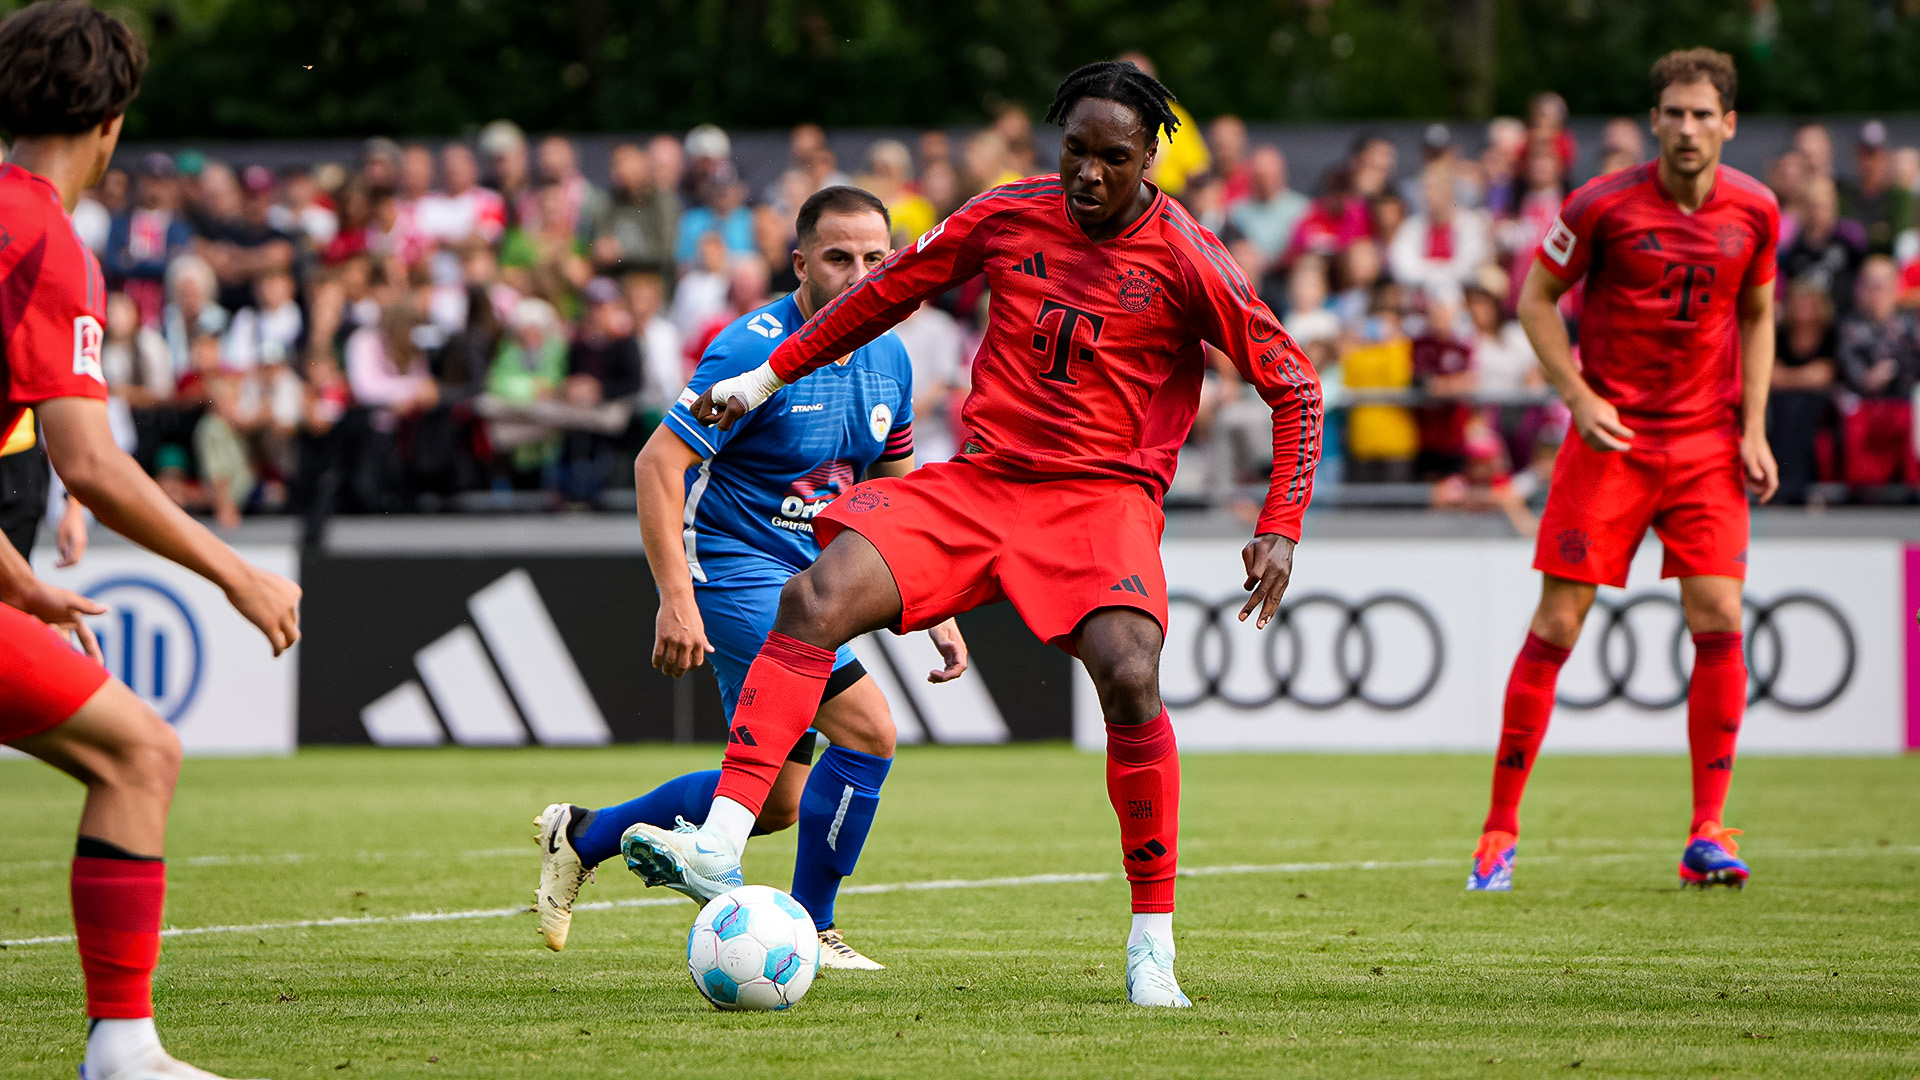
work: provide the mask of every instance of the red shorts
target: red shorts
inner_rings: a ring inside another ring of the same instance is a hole
[[[0,744],[44,733],[72,716],[110,677],[105,669],[71,647],[48,625],[10,606],[0,605]]]
[[[1157,501],[1138,484],[1116,478],[1040,480],[1005,477],[962,458],[928,465],[904,477],[866,481],[831,503],[813,522],[823,548],[844,527],[872,542],[892,572],[902,597],[901,632],[928,628],[958,614],[1004,598],[1010,600],[1037,638],[1072,653],[1072,635],[1089,613],[1108,607],[1136,608],[1154,618],[1165,632],[1168,610],[1160,546],[1165,517]]]
[[[1713,575],[1745,580],[1749,537],[1749,509],[1737,437],[1714,431],[1665,439],[1658,448],[1598,452],[1571,431],[1560,449],[1538,535],[1534,567],[1552,576],[1597,585],[1625,587],[1630,563],[1650,525],[1664,545],[1662,578]]]

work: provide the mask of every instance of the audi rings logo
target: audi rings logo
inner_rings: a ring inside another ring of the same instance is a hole
[[[1285,700],[1307,710],[1326,711],[1356,701],[1386,713],[1407,709],[1425,699],[1438,684],[1445,662],[1445,643],[1438,620],[1417,598],[1384,592],[1355,603],[1330,594],[1310,593],[1287,601],[1266,630],[1256,630],[1252,616],[1244,624],[1237,619],[1244,597],[1211,602],[1189,594],[1169,595],[1169,633],[1162,663],[1162,697],[1168,706],[1179,710],[1213,700],[1236,709],[1255,711]]]
[[[1599,598],[1582,641],[1593,640],[1598,676],[1597,684],[1584,666],[1570,664],[1561,684],[1583,683],[1560,693],[1558,703],[1573,709],[1592,710],[1616,700],[1649,712],[1667,711],[1687,703],[1692,641],[1677,596],[1647,593],[1616,600]],[[1808,593],[1789,593],[1764,602],[1746,598],[1745,656],[1749,674],[1748,705],[1767,702],[1788,713],[1811,714],[1832,705],[1850,686],[1858,662],[1856,636],[1846,614],[1830,600]]]

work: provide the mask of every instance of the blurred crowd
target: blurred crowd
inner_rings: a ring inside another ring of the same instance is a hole
[[[890,206],[898,245],[910,242],[979,190],[1052,168],[1053,148],[1020,107],[1009,107],[964,140],[931,130],[912,142],[876,140],[859,161],[841,162],[817,125],[792,130],[786,169],[762,191],[742,182],[728,134],[713,125],[614,146],[604,188],[583,174],[574,144],[561,134],[531,138],[505,120],[437,148],[370,138],[353,161],[274,169],[183,152],[120,163],[74,212],[76,228],[99,256],[112,289],[104,357],[120,439],[181,503],[231,525],[250,512],[360,513],[461,507],[607,505],[631,484],[631,457],[681,390],[706,343],[732,319],[793,287],[794,220],[801,200],[826,184],[858,183]],[[1568,190],[1592,176],[1644,162],[1651,153],[1641,121],[1612,120],[1595,148],[1577,144],[1558,95],[1541,93],[1524,117],[1492,120],[1470,154],[1446,125],[1429,126],[1415,161],[1382,136],[1358,133],[1342,163],[1302,185],[1279,144],[1255,143],[1235,116],[1186,123],[1157,159],[1155,180],[1215,232],[1320,368],[1330,406],[1321,487],[1335,497],[1506,512],[1524,530],[1567,424],[1512,316],[1519,283]],[[1908,499],[1920,479],[1912,419],[1920,371],[1920,235],[1914,230],[1920,151],[1890,146],[1884,125],[1864,124],[1841,154],[1826,127],[1805,125],[1773,160],[1765,179],[1781,197],[1779,357],[1769,421],[1788,501]],[[1216,355],[1171,503],[1252,506],[1270,462],[1270,418],[1259,400]],[[949,457],[987,305],[984,279],[930,301],[899,328],[914,365],[919,460]]]

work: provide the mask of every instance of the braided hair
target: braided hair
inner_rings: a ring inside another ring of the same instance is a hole
[[[1071,73],[1062,83],[1044,118],[1048,122],[1064,123],[1075,105],[1083,99],[1092,98],[1116,102],[1133,110],[1147,129],[1150,143],[1162,131],[1170,139],[1180,123],[1171,106],[1176,99],[1166,87],[1128,61],[1100,61],[1083,66]]]

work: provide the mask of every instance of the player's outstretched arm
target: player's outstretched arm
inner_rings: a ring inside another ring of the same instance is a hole
[[[1634,433],[1620,421],[1616,408],[1587,386],[1573,357],[1571,339],[1556,305],[1573,283],[1534,263],[1523,283],[1517,306],[1517,315],[1548,381],[1572,412],[1574,429],[1595,450],[1616,451],[1629,449]]]
[[[71,591],[51,586],[33,574],[28,562],[6,537],[0,535],[0,602],[33,616],[61,631],[77,634],[86,654],[97,662],[104,662],[98,643],[83,616],[104,614],[107,610],[103,605]]]
[[[254,567],[173,503],[150,477],[113,442],[104,399],[59,396],[37,405],[52,465],[66,486],[103,524],[138,544],[197,573],[221,587],[234,607],[267,637],[277,657],[301,637],[298,622],[299,587],[281,576]]]
[[[1775,357],[1774,282],[1770,281],[1743,289],[1739,303],[1738,318],[1741,343],[1742,389],[1741,411],[1743,428],[1741,457],[1749,491],[1758,503],[1766,503],[1776,492],[1779,485],[1777,464],[1766,434],[1766,409]]]
[[[693,592],[691,574],[681,536],[685,506],[685,474],[703,458],[664,424],[657,428],[635,461],[636,504],[644,547],[660,596],[652,658],[653,667],[676,679],[703,662],[712,647],[704,633],[704,625]]]

